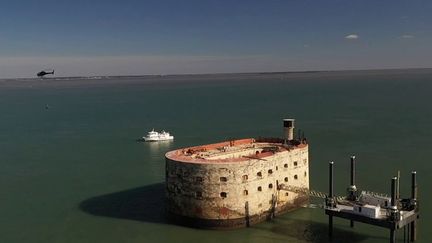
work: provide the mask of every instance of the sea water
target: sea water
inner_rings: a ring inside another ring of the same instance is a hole
[[[421,211],[418,233],[418,242],[430,242],[432,238],[427,230],[432,224],[431,204],[432,142],[432,69],[409,70],[292,73],[116,77],[7,80],[0,80],[0,242],[279,242],[327,242],[327,217],[321,208],[303,208],[249,228],[224,231],[202,230],[175,225],[167,220],[164,209],[164,154],[172,149],[238,138],[266,136],[282,136],[282,118],[296,118],[296,128],[304,132],[310,145],[310,188],[327,192],[328,161],[335,161],[335,192],[343,196],[349,183],[349,156],[357,156],[357,188],[390,194],[390,178],[401,172],[401,195],[407,197],[410,193],[410,171],[417,170]],[[352,229],[347,220],[335,219],[334,242],[388,242],[389,232],[385,229],[359,223]],[[175,136],[174,142],[146,143],[136,141],[153,128],[170,132]],[[404,231],[399,229],[397,237],[402,240]],[[313,199],[313,204],[322,204],[322,199]]]

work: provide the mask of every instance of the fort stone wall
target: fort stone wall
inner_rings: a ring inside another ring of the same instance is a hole
[[[168,210],[175,217],[199,227],[240,227],[262,221],[274,214],[276,215],[298,207],[308,201],[308,197],[303,194],[283,190],[281,184],[302,188],[309,189],[309,166],[308,145],[304,144],[276,152],[266,152],[261,148],[273,145],[256,143],[256,156],[244,159],[246,157],[244,152],[237,153],[243,160],[236,161],[233,154],[227,155],[226,159],[218,160],[218,156],[212,159],[191,161],[183,160],[176,156],[181,150],[170,151],[166,155],[166,192],[168,203]],[[265,156],[257,156],[261,153],[272,153]]]

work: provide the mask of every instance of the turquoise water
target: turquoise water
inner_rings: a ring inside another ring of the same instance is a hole
[[[291,117],[296,118],[296,126],[304,131],[310,145],[310,180],[312,189],[327,191],[327,166],[329,160],[335,160],[336,192],[343,195],[349,181],[349,156],[354,154],[358,157],[357,174],[358,187],[389,194],[391,177],[401,170],[401,190],[403,195],[409,195],[409,176],[411,170],[417,170],[421,205],[418,242],[430,242],[432,238],[426,230],[432,224],[430,182],[428,177],[432,171],[430,159],[432,128],[432,70],[395,70],[385,71],[217,75],[110,78],[94,79],[4,80],[0,82],[0,242],[194,242],[198,241],[217,242],[327,242],[327,218],[321,209],[304,208],[247,229],[223,231],[200,230],[174,225],[167,221],[163,209],[164,153],[170,149],[236,138],[282,135],[282,118]],[[348,221],[335,219],[335,242],[388,242],[388,230],[361,224],[350,230]],[[135,141],[152,128],[169,131],[175,135],[175,141],[170,143],[144,143]],[[403,240],[403,230],[398,232],[398,239]]]

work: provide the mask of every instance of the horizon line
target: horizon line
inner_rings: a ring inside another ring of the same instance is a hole
[[[46,80],[54,79],[75,78],[105,78],[138,77],[157,77],[180,76],[189,76],[212,75],[247,75],[258,74],[262,75],[281,74],[309,73],[339,72],[368,71],[385,71],[408,70],[423,70],[432,69],[432,67],[409,67],[407,68],[382,68],[360,69],[340,69],[318,70],[309,70],[287,71],[267,71],[245,72],[225,72],[203,73],[178,73],[156,74],[142,74],[120,75],[101,75],[79,76],[53,76],[42,78],[35,77],[31,77],[5,78],[0,78],[0,80],[31,80],[35,79]]]

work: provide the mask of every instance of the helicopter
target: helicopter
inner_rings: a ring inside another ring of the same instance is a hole
[[[54,75],[54,70],[50,71],[52,72],[43,70],[39,72],[38,71],[37,76],[42,78],[43,77],[48,74],[50,74]]]

